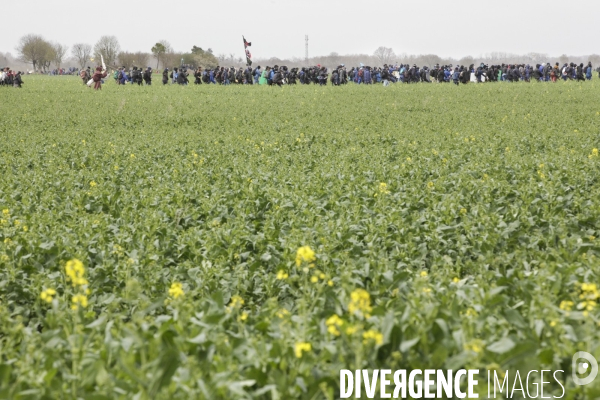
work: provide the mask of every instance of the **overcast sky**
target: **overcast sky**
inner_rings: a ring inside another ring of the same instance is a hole
[[[213,49],[214,53],[243,55],[242,34],[251,42],[253,58],[286,57],[304,57],[304,35],[309,34],[309,56],[329,55],[332,51],[341,54],[372,53],[379,46],[392,47],[396,53],[421,54],[431,53],[446,57],[475,56],[496,51],[525,54],[529,52],[546,53],[552,56],[600,53],[597,29],[600,21],[600,0],[534,0],[513,2],[437,0],[377,0],[373,1],[339,0],[229,0],[221,1],[189,0],[161,1],[157,0],[114,2],[54,2],[46,0],[28,0],[17,7],[19,15],[7,14],[0,24],[0,51],[14,54],[20,36],[30,33],[42,34],[46,39],[68,45],[80,42],[93,44],[103,35],[116,35],[123,50],[149,52],[154,43],[162,39],[168,40],[176,51],[189,51],[193,45]]]

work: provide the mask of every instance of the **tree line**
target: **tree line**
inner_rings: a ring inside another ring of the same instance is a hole
[[[205,50],[195,45],[189,52],[175,52],[167,40],[160,40],[150,47],[149,52],[136,52],[122,51],[116,36],[103,36],[93,45],[82,43],[74,44],[70,50],[71,59],[67,58],[69,47],[58,43],[49,41],[37,34],[29,34],[21,38],[16,49],[19,61],[31,65],[34,71],[47,71],[52,66],[59,69],[67,61],[72,65],[82,69],[88,66],[99,65],[102,55],[108,67],[113,68],[120,66],[130,67],[135,66],[141,67],[156,66],[156,69],[184,65],[191,67],[213,68],[218,65],[239,67],[245,65],[245,58],[231,54],[227,55],[223,54],[215,55],[212,49]],[[493,52],[476,57],[468,56],[460,58],[443,57],[433,54],[410,55],[405,53],[395,53],[392,48],[380,46],[371,54],[340,55],[334,52],[326,56],[311,57],[308,61],[303,58],[254,58],[254,65],[270,66],[283,65],[290,67],[299,67],[320,65],[332,68],[342,64],[350,66],[368,65],[375,66],[400,63],[419,66],[450,65],[469,65],[482,63],[498,65],[504,63],[534,64],[544,62],[559,62],[562,66],[564,62],[591,62],[595,66],[600,64],[600,55],[594,54],[587,56],[571,56],[563,55],[554,57],[541,53],[529,53],[524,55],[501,52]],[[0,67],[8,64],[10,58],[0,53]]]
[[[122,51],[118,39],[114,36],[102,36],[93,46],[86,43],[76,43],[71,48],[71,64],[81,69],[99,65],[102,56],[108,68],[116,68],[123,65],[128,68],[133,66],[144,67],[156,65],[156,69],[183,65],[197,67],[212,68],[218,65],[219,61],[210,48],[206,50],[194,45],[190,52],[175,52],[167,40],[161,40],[151,47],[149,52],[136,52]],[[18,61],[31,65],[33,70],[43,72],[47,71],[52,67],[60,69],[66,60],[69,49],[68,46],[46,40],[43,36],[35,34],[28,34],[21,38],[16,48]],[[9,62],[8,57],[0,54],[0,61]]]

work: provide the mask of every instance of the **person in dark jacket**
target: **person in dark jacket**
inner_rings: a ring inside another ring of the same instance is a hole
[[[169,84],[168,83],[168,78],[169,80],[168,72],[168,68],[165,68],[162,74],[162,81],[163,85]]]
[[[144,80],[146,85],[151,85],[152,76],[152,72],[151,67],[147,67],[146,72],[145,70],[143,74],[143,78]]]
[[[182,68],[179,72],[177,76],[177,83],[181,85],[187,85],[189,81],[188,82],[187,75],[187,70],[184,68]]]
[[[19,70],[14,77],[13,80],[13,86],[17,88],[21,88],[24,83],[22,80],[21,75],[22,74]]]
[[[202,68],[200,67],[198,67],[196,71],[194,73],[194,79],[195,77],[194,84],[197,85],[202,84]]]

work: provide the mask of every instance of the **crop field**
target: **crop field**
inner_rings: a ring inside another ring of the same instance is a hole
[[[86,88],[77,77],[27,77],[23,89],[0,88],[0,399],[338,399],[340,369],[479,369],[483,379],[486,371],[564,369],[565,400],[600,397],[600,383],[576,387],[571,380],[571,356],[580,349],[600,358],[600,281],[600,88],[597,83],[426,85],[319,87],[176,86],[120,87],[109,81],[99,93]],[[545,396],[561,394],[560,385],[547,386]],[[476,388],[484,399],[488,388],[482,383]]]

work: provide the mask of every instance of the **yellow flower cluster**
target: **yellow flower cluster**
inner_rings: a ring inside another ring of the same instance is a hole
[[[2,213],[4,216],[8,216],[10,213],[9,209],[4,209],[3,208]]]
[[[245,303],[245,302],[239,295],[235,295],[231,297],[230,305],[228,305],[232,308],[240,307],[244,305]]]
[[[566,300],[562,300],[559,306],[560,309],[569,312],[567,311],[571,311],[574,304],[572,301]]]
[[[92,180],[89,184],[91,188],[93,188],[97,186],[97,183],[96,182]]]
[[[335,336],[339,336],[341,332],[337,329],[340,328],[344,323],[344,321],[336,314],[334,314],[326,320],[326,324],[328,332],[331,334]]]
[[[390,192],[386,183],[382,182],[379,185],[379,193],[384,194],[389,194]]]
[[[88,282],[85,278],[85,268],[80,260],[76,259],[72,259],[66,263],[65,270],[68,280],[70,280],[75,290],[79,292],[72,297],[72,304],[71,308],[76,311],[80,307],[85,308],[88,304],[88,300],[87,296],[91,291],[87,288]]]
[[[72,259],[67,262],[65,267],[65,271],[69,280],[71,281],[73,287],[83,286],[88,285],[88,281],[84,278],[85,270],[84,266],[83,266],[82,262],[77,259]]]
[[[430,181],[431,182],[428,182],[427,186],[429,189],[433,189],[434,187],[434,183]]]
[[[372,311],[370,295],[366,290],[360,288],[355,290],[351,294],[351,298],[350,302],[348,306],[348,311],[353,315],[358,312],[368,318],[370,317],[370,312]]]
[[[72,304],[71,308],[76,311],[79,307],[86,308],[88,304],[88,299],[86,295],[82,294],[77,294],[72,297]]]
[[[539,170],[538,168],[537,173],[540,179],[545,179],[546,176],[545,175],[543,171],[544,165],[545,164],[540,164],[539,166]]]
[[[288,273],[283,270],[279,270],[277,273],[276,278],[279,280],[284,280],[288,278],[289,277]]]
[[[283,319],[288,316],[290,315],[290,313],[287,309],[283,308],[278,311],[277,310],[276,316],[281,319]]]
[[[589,158],[598,157],[599,153],[598,155],[598,150],[597,148],[593,148],[591,154],[587,157]]]
[[[177,299],[185,294],[182,287],[182,284],[178,282],[173,282],[170,287],[168,291],[169,296],[173,298],[173,299]]]
[[[590,311],[593,311],[596,307],[597,303],[596,302],[600,295],[597,285],[594,283],[581,283],[581,293],[579,297],[582,301],[578,304],[577,308],[583,311],[584,316],[588,315]]]
[[[465,344],[464,347],[465,350],[470,351],[477,353],[481,353],[483,351],[484,345],[483,341],[479,339],[475,339]]]
[[[297,251],[295,262],[298,267],[302,265],[303,262],[310,263],[314,262],[316,260],[315,253],[309,246],[301,246]],[[310,266],[312,267],[315,265],[311,264]]]
[[[309,352],[313,349],[312,348],[311,344],[306,342],[299,342],[294,345],[294,351],[295,355],[297,358],[301,358],[303,354],[303,352]]]
[[[51,303],[53,300],[53,296],[56,295],[56,291],[54,289],[50,288],[47,289],[41,292],[40,297],[42,300],[48,303]]]
[[[383,335],[379,332],[375,330],[371,329],[363,333],[363,343],[366,344],[370,341],[374,341],[376,345],[381,345],[383,342]]]

